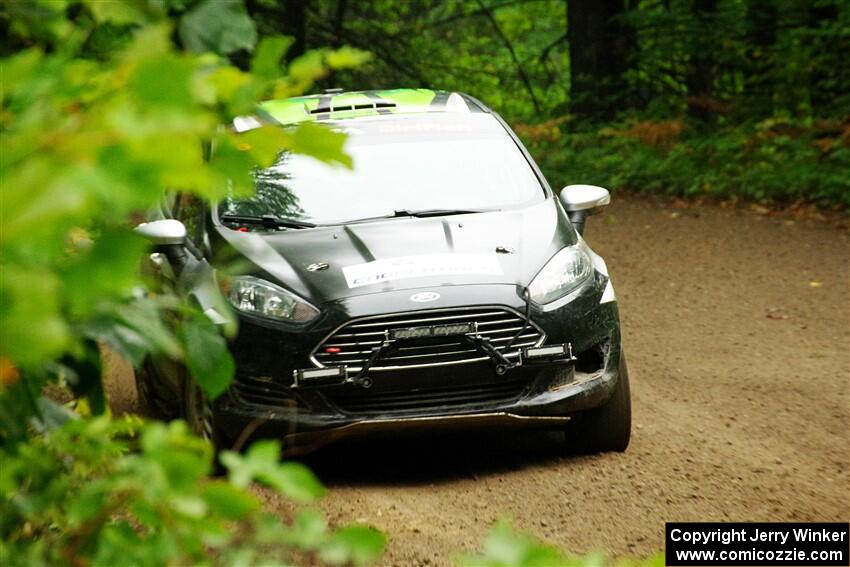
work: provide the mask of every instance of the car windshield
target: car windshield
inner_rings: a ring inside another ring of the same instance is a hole
[[[255,172],[256,193],[248,199],[225,199],[220,208],[220,214],[252,216],[270,215],[285,219],[296,219],[317,224],[338,224],[371,217],[393,216],[396,211],[467,210],[496,210],[526,205],[545,199],[545,194],[531,167],[513,140],[493,117],[486,113],[465,115],[442,113],[436,114],[399,116],[338,122],[332,125],[349,135],[345,148],[353,160],[353,169],[329,166],[310,157],[284,152],[272,167]]]

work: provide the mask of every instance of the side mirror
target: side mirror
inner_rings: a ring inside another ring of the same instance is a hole
[[[561,190],[560,194],[560,198],[565,208],[568,212],[592,210],[606,205],[610,203],[610,195],[608,190],[604,188],[592,185],[568,185]]]
[[[562,189],[559,196],[562,203],[569,216],[570,220],[580,235],[583,234],[586,217],[595,212],[600,208],[610,203],[610,194],[608,190],[601,187],[590,185],[568,185]]]
[[[169,261],[174,274],[178,274],[186,264],[187,256],[186,248],[187,230],[183,223],[174,219],[163,219],[140,224],[135,228],[135,232],[146,238],[154,245],[156,250],[162,253]],[[160,270],[164,272],[164,268],[160,266]]]
[[[140,224],[135,228],[135,232],[146,238],[155,245],[159,246],[180,245],[185,244],[187,236],[187,230],[184,224],[178,220],[170,219],[163,219]]]

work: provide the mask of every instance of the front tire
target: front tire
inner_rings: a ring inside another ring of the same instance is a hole
[[[156,371],[151,358],[145,358],[138,368],[134,369],[134,376],[136,388],[137,400],[137,408],[140,414],[154,419],[165,420],[175,417],[176,412],[161,400],[156,391],[153,384],[156,376]]]
[[[211,443],[213,450],[212,474],[216,476],[223,476],[227,472],[219,459],[219,452],[228,449],[228,443],[220,428],[217,426],[211,400],[195,381],[187,373],[184,377],[184,409],[183,414],[191,433]]]
[[[588,454],[613,451],[622,452],[626,450],[630,442],[631,424],[631,404],[628,372],[625,356],[621,350],[619,364],[619,375],[617,384],[611,398],[603,405],[583,412],[576,416],[567,431],[567,437],[577,452],[584,454]]]
[[[215,420],[211,402],[207,395],[191,377],[187,376],[184,379],[185,388],[184,393],[184,418],[193,434],[212,443],[217,451],[219,447],[220,435]]]

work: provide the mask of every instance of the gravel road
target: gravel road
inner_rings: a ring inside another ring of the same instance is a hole
[[[599,549],[611,554],[647,555],[662,550],[665,521],[850,521],[850,237],[846,228],[831,222],[774,217],[714,206],[684,207],[619,196],[606,212],[589,220],[586,239],[606,259],[617,291],[631,373],[634,417],[632,444],[626,453],[586,457],[570,456],[560,436],[549,432],[449,434],[400,440],[340,443],[303,458],[332,490],[321,504],[333,523],[365,521],[385,531],[392,540],[382,565],[440,565],[450,563],[454,552],[476,549],[490,526],[501,517],[510,518],[516,527],[578,554]],[[110,386],[113,407],[120,411],[134,408],[132,380],[126,366],[113,359]],[[269,506],[289,515],[290,505],[267,492],[260,492]]]

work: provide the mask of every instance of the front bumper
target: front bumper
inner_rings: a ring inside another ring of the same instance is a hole
[[[603,367],[592,373],[581,372],[571,364],[543,366],[530,370],[535,375],[517,398],[506,402],[484,403],[400,412],[396,411],[363,415],[351,415],[326,399],[326,391],[316,390],[288,406],[273,408],[249,406],[232,396],[223,396],[216,405],[216,422],[229,439],[236,439],[246,431],[261,437],[283,438],[289,455],[309,451],[342,438],[367,434],[429,430],[448,428],[505,427],[552,427],[564,425],[574,413],[604,404],[611,396],[619,380],[619,344],[607,343],[608,348]],[[504,379],[509,380],[518,369],[505,374]]]
[[[293,370],[315,366],[310,359],[311,350],[336,326],[349,319],[387,310],[387,306],[407,299],[411,290],[398,293],[398,299],[387,293],[356,297],[324,307],[325,319],[314,327],[291,332],[252,321],[243,322],[239,338],[231,349],[237,362],[237,382],[251,381],[256,391],[269,391],[269,403],[255,399],[248,401],[234,388],[214,403],[217,426],[233,441],[248,432],[259,436],[284,438],[289,451],[308,450],[340,438],[358,434],[453,427],[552,426],[565,423],[571,414],[606,403],[617,384],[620,351],[617,303],[598,303],[607,278],[597,278],[557,310],[531,310],[531,319],[546,332],[546,344],[571,344],[578,362],[553,362],[519,366],[497,376],[493,365],[487,362],[414,370],[378,372],[370,389],[352,383],[316,388],[293,388]],[[441,301],[433,308],[469,307],[472,297],[520,311],[525,307],[514,286],[441,287]]]

